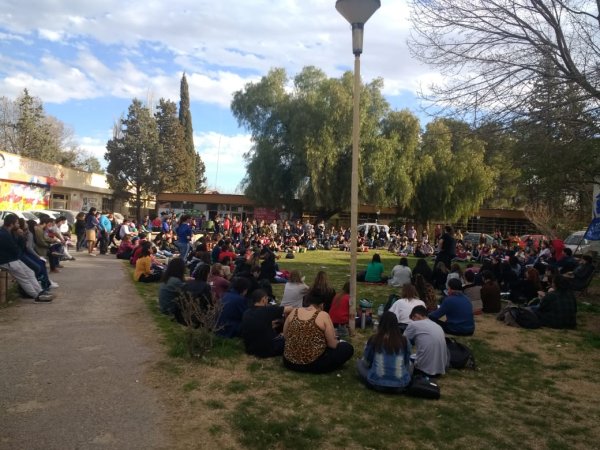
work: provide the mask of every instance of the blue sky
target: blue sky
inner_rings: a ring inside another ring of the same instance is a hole
[[[175,0],[168,2],[156,0],[132,1],[101,0],[72,1],[23,0],[19,2],[0,0],[0,96],[15,98],[25,87],[33,95],[41,98],[47,111],[70,126],[80,147],[103,160],[104,148],[116,119],[126,111],[134,96],[151,104],[163,97],[178,102],[180,75],[185,71],[189,82],[196,149],[205,161],[208,187],[227,193],[234,192],[245,173],[243,155],[252,146],[247,130],[239,128],[229,109],[232,93],[264,75],[273,67],[284,67],[291,76],[307,65],[317,66],[331,76],[338,76],[353,65],[350,26],[335,9],[335,0]],[[361,69],[364,81],[383,76],[385,83],[384,93],[395,109],[409,108],[422,117],[415,94],[418,89],[440,79],[438,75],[411,58],[405,43],[411,28],[408,21],[409,11],[405,0],[382,0],[382,5],[365,26],[365,38]]]

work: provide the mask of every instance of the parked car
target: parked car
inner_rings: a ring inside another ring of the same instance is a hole
[[[574,253],[579,255],[584,254],[591,248],[591,243],[585,237],[586,230],[582,230],[574,232],[570,235],[564,240],[565,248],[570,248]]]
[[[463,238],[462,240],[464,245],[469,244],[473,247],[478,246],[482,235],[484,237],[486,245],[492,245],[495,239],[491,235],[483,233],[467,232],[463,234]]]
[[[76,221],[76,217],[78,213],[77,211],[62,209],[51,209],[53,210],[50,210],[58,215],[66,217],[67,221],[69,225],[73,225]]]
[[[371,231],[371,227],[375,227],[377,229],[378,233],[383,229],[385,231],[386,235],[386,240],[390,241],[389,226],[375,223],[364,223],[359,225],[358,224],[357,230],[359,234],[362,233],[367,234],[370,229]]]
[[[2,226],[4,222],[4,217],[5,217],[10,214],[14,214],[18,216],[16,217],[22,218],[27,221],[28,220],[33,220],[37,223],[39,223],[39,218],[37,217],[29,211],[12,211],[6,210],[4,211],[0,211],[0,226]]]

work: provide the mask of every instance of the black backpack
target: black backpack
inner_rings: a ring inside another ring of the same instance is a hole
[[[471,350],[465,345],[455,340],[454,338],[446,337],[446,344],[449,351],[450,357],[450,367],[456,369],[476,369],[476,364],[474,356]]]
[[[527,308],[521,307],[514,307],[509,309],[509,313],[511,314],[515,321],[520,327],[528,329],[537,329],[541,327],[541,323],[539,318],[534,312]]]

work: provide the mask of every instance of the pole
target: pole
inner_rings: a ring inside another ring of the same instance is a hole
[[[358,234],[357,230],[358,224],[358,192],[359,178],[358,174],[359,158],[360,118],[360,54],[356,54],[354,66],[353,111],[353,135],[351,181],[351,250],[350,285],[350,330],[353,334],[355,327],[355,323],[357,300],[357,252]]]

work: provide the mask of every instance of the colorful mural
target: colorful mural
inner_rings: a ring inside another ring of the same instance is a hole
[[[45,209],[49,208],[50,191],[49,187],[45,187],[37,185],[14,183],[4,181],[0,181],[0,210],[22,210]]]

